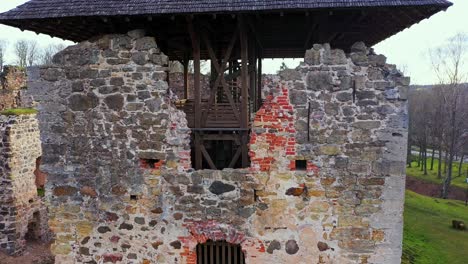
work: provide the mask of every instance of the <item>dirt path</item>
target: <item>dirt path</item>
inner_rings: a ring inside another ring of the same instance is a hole
[[[425,181],[414,177],[406,176],[406,189],[407,189],[422,195],[438,198],[440,198],[441,191],[442,189],[442,185]],[[448,199],[451,199],[465,201],[466,197],[466,192],[463,188],[452,186],[449,193]]]
[[[36,242],[32,242],[27,245],[27,249],[23,256],[17,257],[11,257],[4,254],[0,252],[0,264],[54,264],[54,259],[50,252],[50,245],[46,245]]]

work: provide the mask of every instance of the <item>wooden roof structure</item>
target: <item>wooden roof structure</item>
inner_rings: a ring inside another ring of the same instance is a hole
[[[137,28],[143,28],[156,36],[163,51],[173,59],[181,59],[190,45],[190,37],[187,33],[187,16],[191,16],[198,26],[213,36],[216,49],[226,49],[229,43],[229,37],[237,26],[236,16],[241,15],[245,17],[249,28],[262,50],[262,58],[303,57],[305,51],[314,43],[330,43],[333,47],[347,49],[356,41],[362,41],[371,46],[404,29],[452,5],[446,0],[228,0],[31,0],[27,3],[0,15],[0,23],[28,30],[78,42],[100,35],[110,33],[124,33]],[[201,59],[209,58],[208,50],[201,50]]]

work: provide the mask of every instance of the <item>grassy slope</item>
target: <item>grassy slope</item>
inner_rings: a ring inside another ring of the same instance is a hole
[[[417,162],[412,162],[411,168],[407,168],[407,175],[410,176],[436,183],[442,183],[442,180],[437,177],[438,168],[439,164],[437,159],[434,160],[434,166],[432,172],[430,169],[430,163],[432,159],[428,158],[428,175],[423,175],[423,172],[417,166]],[[468,184],[466,182],[466,172],[468,169],[468,164],[464,163],[462,167],[462,172],[463,172],[461,177],[456,177],[458,176],[459,160],[453,165],[453,172],[452,185],[464,188],[468,188]],[[443,173],[443,164],[442,166],[442,175]]]
[[[456,219],[461,220],[468,224],[468,207],[465,207],[464,203],[459,201],[436,199],[420,195],[410,191],[406,191],[406,197],[404,217],[404,221],[403,264],[463,264],[468,263],[468,231],[458,231],[451,228],[451,222]]]

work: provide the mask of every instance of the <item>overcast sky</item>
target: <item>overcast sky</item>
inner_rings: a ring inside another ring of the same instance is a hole
[[[429,19],[423,21],[374,46],[376,52],[386,55],[390,63],[396,64],[405,69],[406,73],[411,76],[413,84],[430,84],[435,82],[430,66],[427,54],[428,50],[444,44],[447,39],[456,34],[461,32],[468,33],[468,0],[451,0],[455,4],[445,12],[441,12],[433,16]],[[19,39],[34,39],[38,41],[40,45],[44,47],[50,44],[63,43],[63,40],[45,35],[26,31],[22,32],[18,29],[0,25],[0,39],[6,40],[10,45],[7,58],[7,63],[12,63],[15,59],[11,56],[12,48],[12,44]],[[23,3],[27,2],[27,0],[1,0],[0,5],[0,13],[9,10]],[[264,72],[268,73],[272,73],[276,72],[280,65],[281,61],[266,60]],[[288,66],[293,67],[299,63],[298,59],[294,60],[287,60]],[[67,46],[73,43],[66,42]]]

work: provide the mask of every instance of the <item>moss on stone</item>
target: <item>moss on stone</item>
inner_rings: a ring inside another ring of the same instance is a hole
[[[37,191],[38,196],[40,197],[44,197],[45,195],[45,189],[41,188],[38,188]]]
[[[13,116],[23,115],[27,115],[36,114],[37,112],[37,110],[36,109],[28,108],[16,108],[14,109],[8,109],[1,111],[0,110],[0,115]]]

